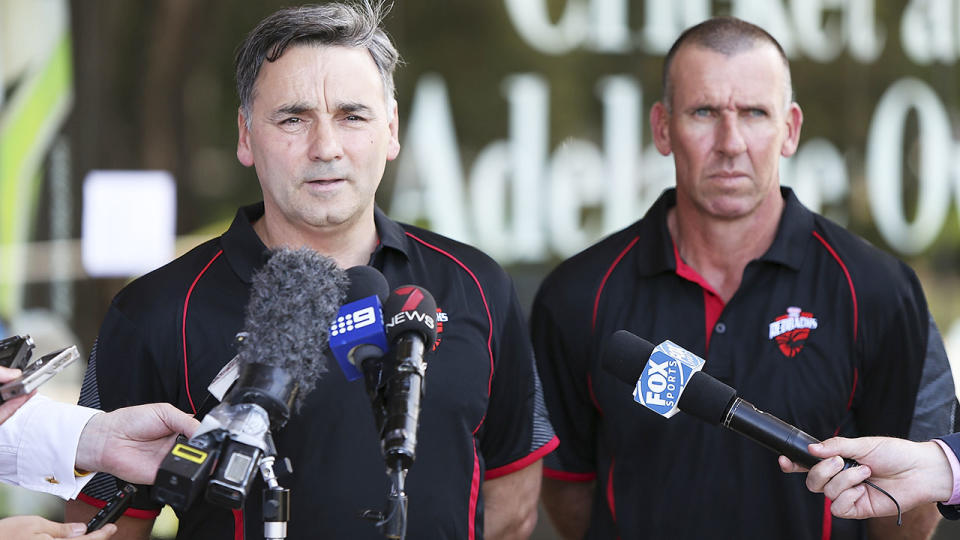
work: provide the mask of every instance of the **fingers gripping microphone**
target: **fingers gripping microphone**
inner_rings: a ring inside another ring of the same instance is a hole
[[[405,285],[395,289],[386,302],[385,308],[387,337],[393,348],[393,357],[385,363],[382,376],[384,383],[385,420],[381,432],[381,444],[388,468],[396,470],[407,470],[415,459],[416,438],[421,400],[424,392],[423,380],[426,367],[423,355],[436,341],[436,303],[429,291],[414,285]]]
[[[205,486],[208,501],[229,508],[241,508],[262,457],[276,454],[270,430],[284,426],[292,410],[297,410],[322,373],[326,371],[324,356],[327,345],[327,322],[333,319],[342,300],[347,278],[333,261],[309,249],[275,251],[264,266],[254,274],[243,332],[238,335],[238,355],[239,377],[221,402],[204,417],[198,430],[190,440],[176,444],[160,465],[153,491],[153,499],[182,511],[190,506]]]
[[[673,417],[679,409],[713,425],[722,425],[808,468],[821,460],[810,454],[806,446],[820,441],[810,435],[770,414],[759,410],[753,405],[738,397],[734,389],[701,371],[705,360],[667,340],[655,347],[649,342],[625,330],[620,330],[613,334],[605,345],[602,361],[604,368],[621,380],[635,386],[634,399],[645,407],[667,418]]]

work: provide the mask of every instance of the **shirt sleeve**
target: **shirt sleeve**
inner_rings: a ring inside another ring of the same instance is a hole
[[[953,378],[941,336],[927,306],[921,286],[913,271],[901,263],[900,268],[902,275],[895,277],[905,286],[895,287],[884,298],[864,298],[862,333],[860,337],[861,364],[863,368],[862,389],[856,412],[858,435],[885,435],[924,441],[954,431],[957,406]]]
[[[110,411],[123,407],[154,402],[171,402],[162,386],[163,379],[157,369],[151,347],[142,339],[138,328],[118,308],[115,301],[106,315],[99,335],[91,352],[80,395],[80,405]],[[119,490],[120,484],[116,478],[105,473],[98,473],[84,488],[78,498],[86,503],[96,506],[102,506]],[[141,518],[152,518],[159,514],[160,506],[149,499],[148,489],[138,489],[130,508],[125,515]]]
[[[585,482],[593,480],[596,475],[596,438],[597,410],[590,397],[589,371],[587,367],[587,352],[576,346],[576,338],[569,329],[565,330],[559,326],[551,305],[557,298],[547,298],[552,294],[546,286],[537,295],[531,316],[531,332],[538,370],[542,378],[546,403],[552,423],[559,439],[559,447],[545,459],[544,476],[560,480]]]
[[[92,479],[92,475],[77,477],[74,471],[76,453],[81,433],[91,417],[100,411],[93,409],[53,401],[41,395],[37,395],[29,400],[12,416],[0,426],[0,481],[35,491],[49,493],[68,500],[76,497],[82,488]]]
[[[479,446],[484,458],[487,469],[485,476],[487,480],[506,475],[524,468],[541,459],[557,445],[557,440],[547,415],[543,400],[542,390],[537,373],[523,315],[511,283],[505,298],[503,315],[494,320],[495,340],[495,367],[483,433],[479,440]]]

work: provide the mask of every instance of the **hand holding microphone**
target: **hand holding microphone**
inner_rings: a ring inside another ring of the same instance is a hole
[[[823,459],[810,453],[808,445],[821,443],[818,439],[768,413],[762,411],[738,396],[733,388],[702,372],[705,360],[667,340],[655,347],[649,342],[625,330],[619,330],[612,335],[605,344],[602,361],[604,368],[621,380],[635,387],[633,400],[668,419],[681,410],[713,425],[720,425],[741,434],[809,469],[819,463]],[[887,495],[897,508],[898,526],[900,522],[900,504],[883,489],[865,480],[866,484]],[[858,466],[855,461],[847,459],[840,470]]]
[[[239,377],[221,402],[205,416],[198,430],[189,441],[176,444],[160,466],[152,495],[155,501],[170,505],[179,511],[189,508],[201,490],[213,504],[232,508],[242,507],[259,464],[272,491],[276,483],[268,460],[276,453],[270,431],[284,426],[292,411],[296,411],[325,369],[325,354],[328,341],[327,322],[333,320],[342,301],[346,277],[332,260],[306,248],[297,250],[278,249],[263,267],[254,274],[243,332],[239,336],[238,357]]]

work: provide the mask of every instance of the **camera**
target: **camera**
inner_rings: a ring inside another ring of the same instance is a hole
[[[151,496],[155,502],[169,505],[178,512],[184,511],[196,501],[201,492],[205,493],[206,500],[218,506],[234,509],[241,508],[264,458],[275,456],[276,452],[271,432],[271,426],[278,428],[285,424],[297,389],[297,383],[288,372],[275,366],[251,363],[241,367],[240,377],[222,402],[210,411],[203,419],[195,435],[189,440],[179,440],[160,464]]]

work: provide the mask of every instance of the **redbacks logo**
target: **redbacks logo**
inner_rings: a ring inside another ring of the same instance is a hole
[[[781,352],[788,358],[795,358],[801,351],[812,330],[818,329],[818,321],[811,312],[803,312],[801,308],[792,306],[787,308],[787,313],[776,318],[774,322],[769,324],[769,339],[776,341]]]
[[[443,336],[444,326],[448,321],[448,315],[438,306],[436,310],[436,316],[437,326],[436,324],[437,336],[433,346],[431,350],[435,351],[441,343]]]

